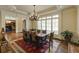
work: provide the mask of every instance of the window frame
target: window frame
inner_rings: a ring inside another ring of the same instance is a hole
[[[49,20],[50,18],[51,22],[51,32],[55,32],[53,30],[53,19],[58,19],[58,24],[57,29],[58,27],[57,33],[54,34],[59,34],[59,18],[59,14],[54,14],[54,15],[43,17],[40,18],[41,23],[40,26],[41,24],[41,29],[39,30],[42,30],[42,21],[45,20],[45,29],[47,32],[47,20]],[[53,17],[53,16],[57,15],[58,15],[58,17]],[[38,25],[37,28],[38,30]],[[39,20],[38,19],[38,21],[39,21]]]

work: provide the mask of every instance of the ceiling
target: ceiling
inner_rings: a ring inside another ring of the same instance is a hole
[[[20,10],[29,12],[33,12],[34,7],[32,6],[34,5],[17,5],[16,8]],[[53,5],[37,5],[36,4],[35,9],[37,12],[47,9],[51,7],[53,7]]]
[[[32,13],[34,8],[33,5],[0,5],[0,9],[12,10],[16,10],[14,9],[18,10],[31,13],[31,11]],[[37,12],[47,9],[51,7],[53,7],[53,5],[37,5],[36,4],[35,9]]]
[[[25,12],[29,13],[32,13],[34,8],[33,9],[33,5],[0,5],[0,9],[6,9],[4,10],[15,11],[13,12],[17,11],[15,12],[20,12],[27,13]],[[36,12],[39,12],[53,8],[51,9],[55,9],[63,7],[68,7],[68,5],[63,6],[51,5],[36,5],[35,8]]]

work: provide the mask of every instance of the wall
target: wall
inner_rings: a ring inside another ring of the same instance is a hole
[[[79,38],[79,6],[77,6],[77,28],[78,40]]]
[[[25,20],[26,20],[26,30],[28,31],[31,27],[31,23],[29,19],[29,16],[27,16]]]
[[[23,28],[23,17],[21,15],[17,15],[19,16],[16,18],[16,32],[22,32]]]
[[[5,20],[13,20],[13,19],[5,19],[6,16],[12,16],[12,17],[16,18],[16,14],[8,11],[2,10],[1,11],[1,27],[5,29]],[[14,19],[14,21],[15,20],[17,19]]]
[[[2,22],[1,18],[2,20],[1,14],[1,10],[0,13],[0,29],[2,26],[1,22],[2,24]]]
[[[62,25],[62,31],[68,30],[73,32],[77,32],[77,9],[74,7],[70,7],[72,8],[69,8],[62,10],[62,17],[61,15],[62,21],[61,20]]]
[[[22,15],[18,13],[19,14],[16,13],[4,10],[1,10],[1,28],[2,26],[5,30],[5,20],[9,20],[4,18],[6,17],[4,16],[11,16],[15,18],[15,19],[12,20],[16,20],[16,32],[22,32],[23,26],[23,20],[26,16],[27,15]],[[13,19],[8,19],[11,20]]]
[[[72,38],[76,38],[77,36],[77,8],[75,7],[71,7],[64,9],[59,12],[60,17],[59,20],[59,32],[61,33],[63,31],[68,30],[74,33],[74,37]],[[56,36],[62,38],[62,36],[60,35]]]

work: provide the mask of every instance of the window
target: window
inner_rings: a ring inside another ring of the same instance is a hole
[[[54,32],[56,34],[58,34],[58,23],[59,15],[57,14],[55,15],[49,16],[41,18],[37,21],[37,25],[38,23],[37,28],[37,29],[44,30],[48,31],[47,32],[47,33]]]
[[[40,19],[38,22],[37,20],[37,29],[41,30],[41,24],[42,26],[41,21]]]
[[[58,19],[53,19],[52,22],[52,31],[56,33],[54,34],[58,34]]]
[[[53,18],[58,18],[60,16],[58,15],[53,15]]]
[[[47,29],[47,33],[50,33],[51,31],[51,19],[47,19],[47,24],[46,25]]]
[[[52,20],[52,31],[56,34],[58,34],[58,23],[59,15],[53,15]]]
[[[45,20],[42,20],[42,30],[45,30]]]

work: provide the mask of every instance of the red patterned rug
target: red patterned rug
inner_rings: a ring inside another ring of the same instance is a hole
[[[36,45],[35,47],[33,43],[29,44],[27,43],[22,39],[20,40],[15,41],[16,44],[22,48],[25,52],[30,53],[45,53],[48,48],[48,47],[49,46],[47,41],[46,44],[44,44],[42,48],[36,48]]]

